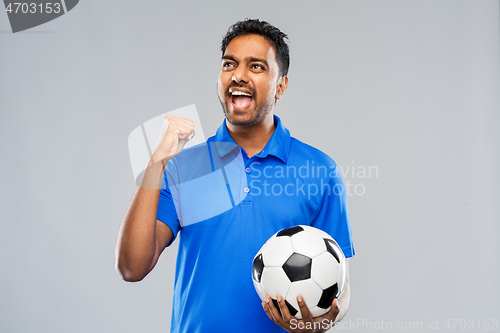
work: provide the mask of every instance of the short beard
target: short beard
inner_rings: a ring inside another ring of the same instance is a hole
[[[252,126],[262,121],[269,113],[272,109],[272,107],[275,103],[274,100],[268,100],[265,104],[256,106],[256,112],[253,118],[246,121],[235,121],[227,111],[229,107],[228,103],[231,103],[230,99],[225,101],[218,96],[220,102],[225,116],[228,121],[233,125],[247,127]]]

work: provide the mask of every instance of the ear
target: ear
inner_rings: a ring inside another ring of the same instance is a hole
[[[287,88],[288,84],[288,77],[286,76],[282,76],[278,82],[275,98],[276,100],[280,99],[284,92]]]

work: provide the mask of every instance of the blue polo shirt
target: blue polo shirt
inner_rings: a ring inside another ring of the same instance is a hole
[[[285,332],[266,316],[252,282],[252,259],[268,238],[281,229],[301,224],[310,225],[323,230],[332,236],[341,247],[346,257],[354,256],[347,202],[347,197],[344,183],[334,161],[321,151],[292,137],[279,118],[274,115],[275,131],[262,151],[249,158],[244,150],[236,144],[227,131],[225,120],[214,136],[209,138],[207,142],[184,150],[168,163],[160,196],[157,218],[171,229],[175,237],[179,234],[180,239],[176,266],[171,327],[171,332]]]

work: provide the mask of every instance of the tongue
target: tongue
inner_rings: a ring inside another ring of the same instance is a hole
[[[252,99],[251,97],[245,96],[233,96],[233,103],[237,106],[242,108],[246,107],[251,103]]]

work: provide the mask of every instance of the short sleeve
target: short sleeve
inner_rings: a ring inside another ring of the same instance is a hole
[[[322,186],[323,191],[323,198],[315,218],[311,226],[321,229],[331,235],[339,245],[343,251],[346,258],[351,257],[355,254],[352,240],[350,223],[347,200],[347,195],[344,182],[338,170],[337,166],[333,169],[328,178],[328,186]]]
[[[178,198],[177,194],[172,195],[172,191],[174,192],[177,190],[175,186],[176,183],[172,181],[172,171],[168,166],[162,181],[162,187],[160,192],[158,208],[157,215],[157,219],[167,225],[171,230],[173,234],[173,238],[170,244],[174,241],[177,235],[181,228],[180,220],[179,219],[176,208],[176,203],[174,202],[174,198]],[[172,189],[169,185],[169,182],[173,186]],[[169,177],[171,180],[170,182],[168,181]]]

